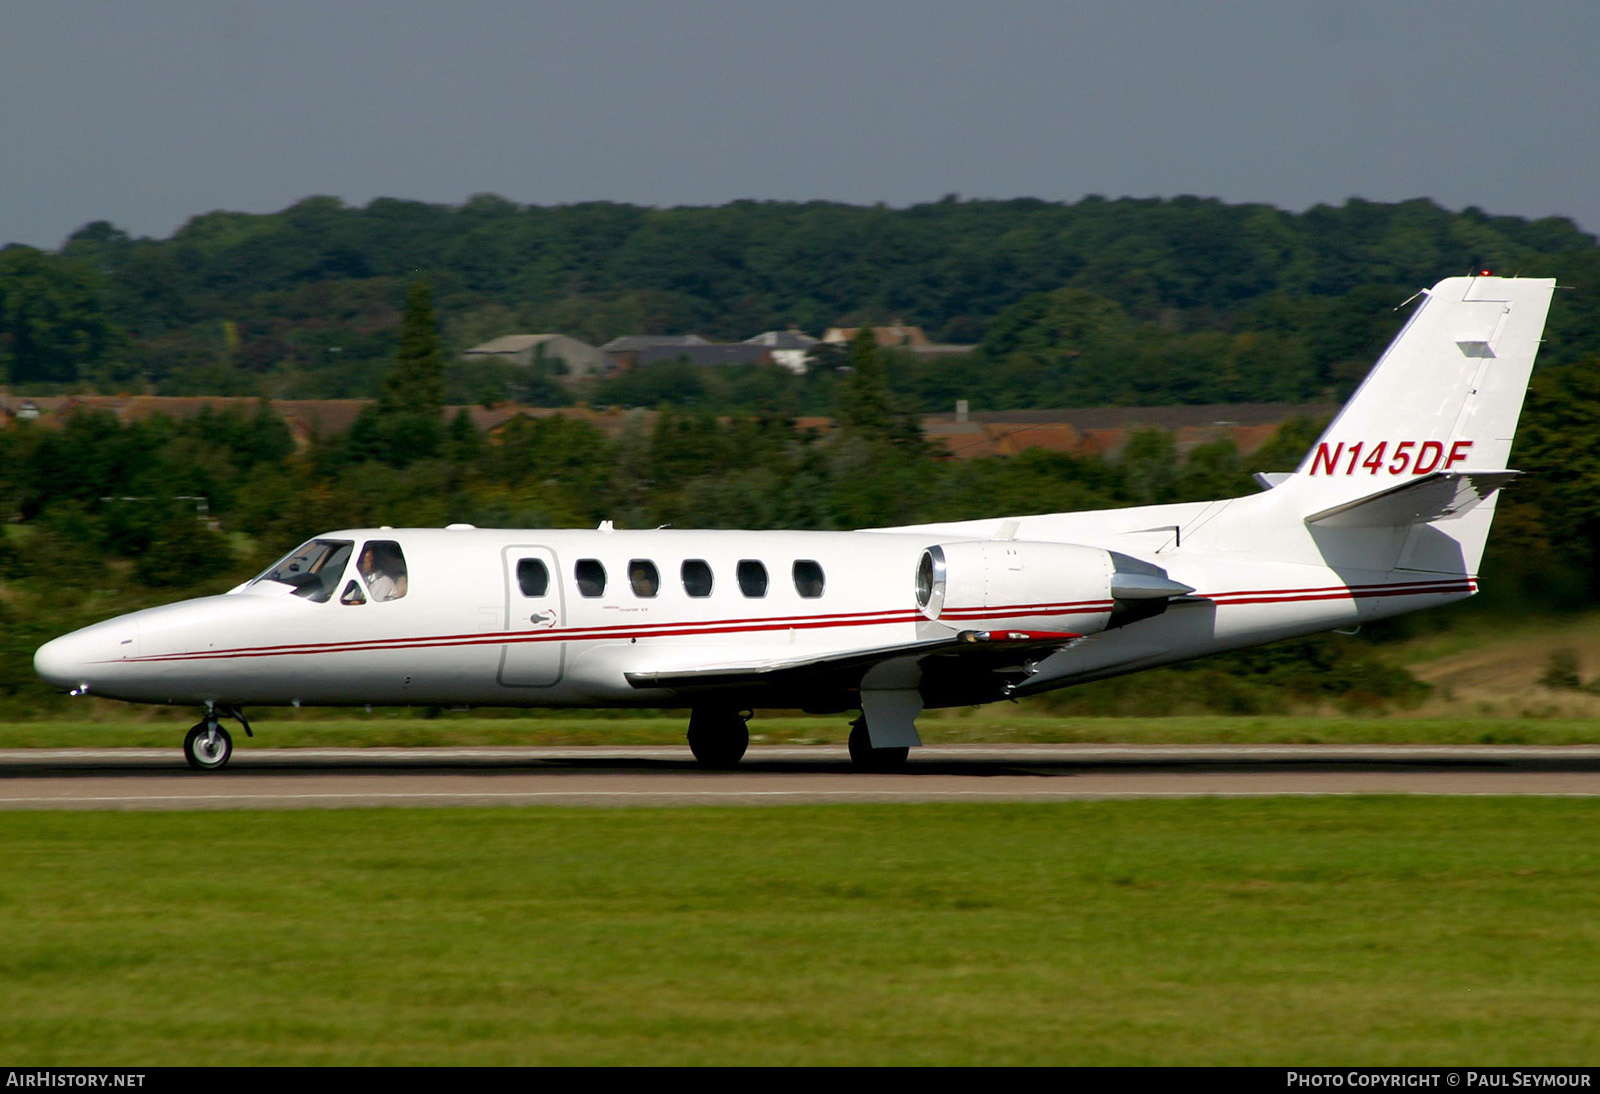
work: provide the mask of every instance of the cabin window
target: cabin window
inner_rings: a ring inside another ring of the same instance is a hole
[[[702,598],[710,596],[713,588],[713,574],[708,562],[700,559],[690,559],[682,563],[680,574],[687,595],[693,598]]]
[[[635,559],[629,561],[629,580],[632,591],[637,598],[652,598],[656,596],[660,586],[659,574],[656,566],[651,560]]]
[[[257,578],[256,582],[268,581],[290,586],[294,595],[320,603],[329,600],[337,588],[353,548],[353,541],[317,539],[309,542],[294,551]]]
[[[391,541],[368,541],[362,549],[358,565],[359,572],[366,585],[368,595],[373,602],[382,602],[404,598],[408,589],[408,575],[403,553],[398,543]]]
[[[586,598],[597,598],[603,596],[606,586],[606,572],[602,563],[594,559],[580,559],[575,566],[575,577],[580,595]]]
[[[543,597],[548,594],[549,584],[549,572],[544,562],[538,559],[520,559],[516,571],[518,584],[522,595],[526,597]]]
[[[362,590],[360,582],[352,578],[346,585],[340,597],[340,604],[352,606],[366,604],[366,598]]]
[[[813,560],[796,560],[793,565],[793,577],[796,590],[802,598],[818,598],[822,596],[825,584],[824,572],[820,564]]]
[[[767,568],[760,561],[747,559],[738,561],[736,572],[738,583],[743,595],[750,598],[760,598],[766,595],[768,584]]]

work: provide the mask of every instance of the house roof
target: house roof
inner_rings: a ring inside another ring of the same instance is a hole
[[[797,330],[775,331],[764,332],[745,340],[745,344],[762,346],[774,349],[807,349],[817,344],[819,340]]]
[[[639,366],[685,360],[694,365],[724,365],[765,363],[770,360],[770,352],[767,347],[745,343],[719,344],[697,345],[660,345],[647,347],[639,351],[635,363]]]
[[[1105,407],[970,412],[965,422],[950,414],[923,417],[923,434],[950,457],[960,459],[1013,455],[1034,447],[1080,455],[1117,456],[1137,430],[1153,428],[1169,431],[1180,454],[1217,440],[1230,439],[1245,456],[1261,447],[1284,421],[1298,417],[1326,420],[1339,408],[1331,404],[1224,404],[1195,406]],[[125,422],[142,421],[158,413],[173,418],[188,418],[207,410],[252,412],[261,400],[247,397],[176,397],[117,395],[20,396],[0,391],[0,426],[37,415],[39,428],[59,428],[77,411],[106,411]],[[479,431],[494,432],[515,419],[537,420],[558,416],[587,422],[610,436],[620,432],[628,422],[652,423],[654,411],[571,407],[546,408],[506,404],[488,408],[477,406],[445,408],[448,418],[464,409]],[[272,400],[269,405],[285,420],[298,447],[305,447],[313,437],[346,433],[370,400]],[[665,359],[711,351],[701,363],[732,363],[722,351],[766,354],[766,347],[733,344],[680,347],[661,350]],[[826,433],[835,428],[831,418],[796,418],[797,429]]]
[[[1156,428],[1174,432],[1185,427],[1213,427],[1269,424],[1276,425],[1293,417],[1330,418],[1339,408],[1338,404],[1237,403],[1221,404],[1142,406],[1113,406],[985,411],[971,411],[967,417],[974,422],[1001,422],[1027,424],[1070,423],[1080,429],[1103,428],[1127,429]],[[929,420],[953,419],[953,415],[932,415]]]
[[[690,346],[710,344],[708,340],[693,334],[684,335],[644,335],[622,336],[611,340],[600,347],[602,351],[609,353],[641,351],[656,346]]]
[[[1180,455],[1202,445],[1229,439],[1243,456],[1251,454],[1268,441],[1283,422],[1296,417],[1327,419],[1339,408],[1331,404],[1226,404],[1143,407],[1104,407],[971,412],[963,422],[948,414],[923,418],[923,434],[952,458],[963,459],[1015,454],[1034,447],[1084,456],[1117,457],[1135,432],[1146,428],[1169,432]]]
[[[931,345],[930,341],[920,327],[899,324],[871,328],[878,346],[886,348],[910,348]],[[827,329],[823,338],[824,342],[836,344],[851,342],[861,328],[857,327],[836,327]]]
[[[503,336],[464,351],[469,354],[515,354],[544,343],[563,337],[561,334],[516,334]]]

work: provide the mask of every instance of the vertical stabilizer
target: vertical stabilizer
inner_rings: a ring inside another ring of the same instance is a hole
[[[1291,493],[1304,518],[1312,518],[1430,476],[1507,470],[1512,442],[1555,285],[1554,279],[1479,277],[1448,278],[1426,291],[1413,315],[1338,416],[1306,456],[1292,479],[1279,488]],[[1397,558],[1399,568],[1476,572],[1494,507],[1492,496],[1460,519],[1416,526]]]

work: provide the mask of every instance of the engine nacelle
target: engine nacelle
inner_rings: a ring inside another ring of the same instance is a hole
[[[1116,605],[1111,585],[1117,568],[1111,552],[1082,545],[1015,541],[976,541],[939,544],[925,550],[919,563],[916,582],[917,606],[926,617],[961,629],[1083,634],[1099,633],[1109,625]]]

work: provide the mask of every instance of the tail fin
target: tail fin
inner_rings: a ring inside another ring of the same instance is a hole
[[[1395,513],[1391,526],[1455,518],[1437,527],[1417,527],[1396,559],[1400,568],[1477,571],[1494,506],[1493,491],[1506,481],[1511,446],[1555,284],[1554,280],[1477,276],[1445,279],[1432,288],[1356,392],[1284,486],[1307,521],[1356,523],[1350,512],[1361,509],[1363,524]],[[1481,496],[1471,505],[1444,506],[1438,512],[1381,498],[1404,492],[1413,503],[1424,492],[1404,489],[1424,478],[1442,480],[1433,492],[1472,483]]]

